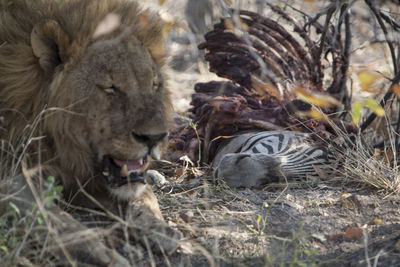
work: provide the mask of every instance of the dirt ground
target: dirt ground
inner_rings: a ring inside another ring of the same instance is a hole
[[[172,266],[256,266],[400,266],[400,198],[396,196],[384,196],[365,188],[350,187],[331,182],[314,183],[309,181],[291,183],[286,185],[271,185],[262,189],[233,189],[209,179],[210,175],[203,175],[196,178],[182,181],[158,191],[161,207],[166,220],[184,233],[185,239],[179,252],[169,257]],[[207,252],[198,249],[194,244],[201,245]],[[156,264],[167,265],[164,258]]]
[[[146,256],[138,265],[175,266],[400,266],[400,197],[368,188],[363,185],[343,182],[344,177],[315,181],[292,182],[288,184],[270,185],[262,189],[231,189],[219,181],[214,181],[209,171],[175,165],[174,171],[164,172],[172,184],[160,189],[155,189],[160,201],[162,212],[169,224],[181,230],[185,237],[178,252],[171,255],[156,257],[150,262]],[[208,72],[195,47],[200,39],[178,34],[170,39],[171,62],[170,83],[175,109],[183,114],[189,107],[190,97],[194,83],[215,79],[214,75]],[[365,66],[387,66],[388,62],[382,62],[384,50],[368,47],[353,52],[353,62],[352,67],[356,69]]]

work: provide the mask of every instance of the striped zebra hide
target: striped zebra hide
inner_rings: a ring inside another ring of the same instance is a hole
[[[276,182],[294,179],[301,179],[310,176],[317,176],[322,170],[327,173],[333,172],[336,160],[333,149],[322,142],[317,142],[311,139],[311,134],[291,131],[262,131],[239,134],[231,139],[227,143],[222,145],[220,150],[217,152],[212,164],[214,168],[214,176],[225,181],[229,186],[236,187],[258,187],[272,182]]]

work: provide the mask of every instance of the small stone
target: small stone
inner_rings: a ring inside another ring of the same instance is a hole
[[[186,212],[181,214],[180,216],[186,223],[190,223],[192,220],[194,216],[194,213],[192,211],[188,211]]]

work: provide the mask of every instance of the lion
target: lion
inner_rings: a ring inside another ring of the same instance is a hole
[[[163,49],[162,24],[159,18],[147,11],[142,11],[136,2],[128,0],[67,0],[63,1],[45,0],[0,0],[0,119],[0,139],[14,147],[20,147],[21,139],[28,134],[29,140],[22,148],[25,161],[25,175],[15,175],[8,184],[8,194],[13,193],[29,202],[36,197],[35,190],[39,190],[41,177],[54,176],[63,187],[63,199],[75,205],[93,208],[101,206],[114,214],[118,214],[122,206],[124,219],[129,218],[131,224],[143,223],[134,227],[158,230],[171,239],[166,240],[153,236],[147,238],[168,251],[176,248],[179,232],[167,227],[163,221],[157,200],[150,186],[144,182],[149,173],[148,166],[151,159],[159,159],[166,144],[172,107],[166,82],[165,68],[166,54]],[[91,234],[82,245],[65,245],[62,251],[73,256],[84,253],[87,261],[107,264],[128,265],[127,261],[115,251],[109,249],[100,242],[100,237]],[[56,206],[49,220],[61,233],[72,233],[76,229],[85,229],[79,222]],[[27,179],[27,170],[37,169],[33,177]],[[96,231],[86,230],[92,234]]]

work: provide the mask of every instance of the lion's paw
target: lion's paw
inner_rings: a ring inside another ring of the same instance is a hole
[[[183,235],[180,231],[171,227],[163,220],[159,219],[155,217],[151,213],[145,212],[136,211],[137,216],[131,217],[130,221],[132,226],[130,229],[131,231],[131,235],[134,239],[139,240],[147,247],[157,252],[163,251],[169,254],[173,253],[179,246],[179,241],[182,239]]]
[[[151,185],[156,185],[157,187],[161,187],[169,183],[165,176],[159,172],[155,170],[147,170],[144,176],[146,183],[150,184]]]

